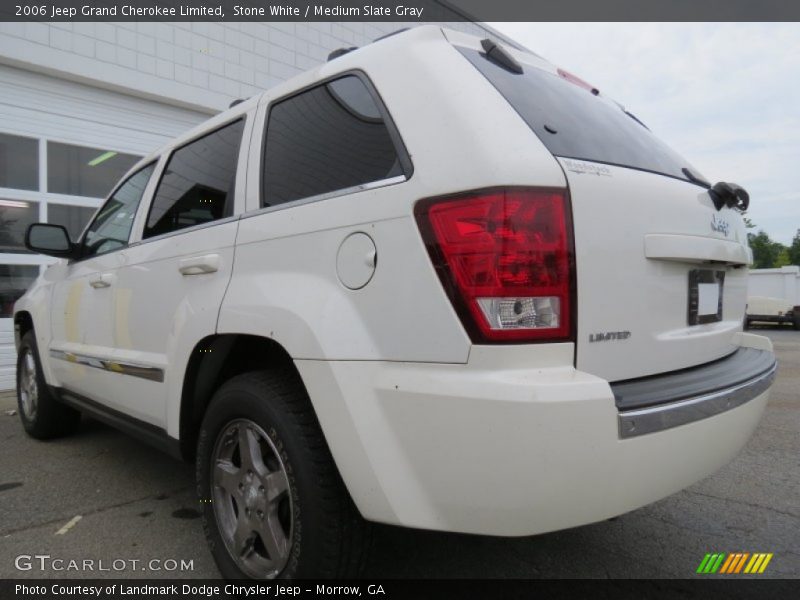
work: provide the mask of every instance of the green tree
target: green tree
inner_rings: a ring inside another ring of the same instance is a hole
[[[788,251],[789,264],[796,265],[800,266],[800,229],[798,229],[794,237],[791,245],[789,246]]]
[[[781,245],[781,247],[777,257],[773,265],[776,268],[784,266],[790,265],[791,263],[789,255],[789,249],[785,246]]]
[[[748,241],[754,255],[753,268],[772,268],[776,267],[782,252],[786,247],[781,243],[773,241],[764,230],[759,230],[757,234],[748,233]],[[789,260],[788,254],[784,259]]]

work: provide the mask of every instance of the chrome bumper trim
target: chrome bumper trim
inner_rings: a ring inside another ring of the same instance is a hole
[[[51,358],[53,358],[104,370],[115,373],[137,377],[157,382],[164,382],[164,370],[159,368],[149,366],[130,362],[120,362],[51,349],[49,352]]]
[[[746,382],[730,388],[684,400],[618,413],[619,435],[621,439],[631,438],[672,428],[710,417],[735,408],[744,404],[760,395],[772,385],[776,374],[777,361],[765,372]]]

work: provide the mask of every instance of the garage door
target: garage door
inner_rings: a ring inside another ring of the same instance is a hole
[[[118,178],[139,158],[209,116],[127,94],[100,89],[65,79],[0,65],[0,229],[0,389],[13,389],[15,357],[11,312],[14,302],[51,259],[28,253],[23,246],[24,232],[30,222],[42,221],[62,224],[76,238]],[[159,90],[146,90],[150,94],[158,94]]]

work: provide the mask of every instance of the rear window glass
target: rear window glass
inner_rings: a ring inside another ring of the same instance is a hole
[[[513,73],[490,61],[477,51],[464,48],[457,49],[492,83],[538,136],[552,154],[556,156],[605,163],[654,172],[688,180],[682,169],[692,166],[614,102],[601,96],[597,96],[560,76],[525,64],[523,74]]]

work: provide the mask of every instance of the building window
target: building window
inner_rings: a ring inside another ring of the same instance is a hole
[[[96,210],[96,208],[49,203],[47,222],[53,224],[61,225],[66,228],[72,241],[77,241],[89,221]]]
[[[42,220],[65,226],[73,241],[77,241],[98,207],[121,178],[141,158],[136,155],[102,149],[26,137],[0,131],[0,331],[9,324],[4,319],[12,316],[13,305],[38,275],[41,267],[53,260],[30,252],[24,246],[24,238],[28,225]],[[119,213],[114,224],[117,231],[127,217]],[[113,248],[115,242],[108,240],[102,244],[101,252]],[[147,171],[146,181],[153,169],[152,164]]]
[[[39,267],[32,265],[20,265],[0,264],[0,318],[8,318],[13,316],[13,306],[17,299],[22,296],[29,286],[35,280],[39,273]]]
[[[170,158],[154,196],[148,216],[143,237],[147,238],[210,222],[232,215],[236,174],[244,121],[239,120],[177,149]]]
[[[56,142],[47,142],[47,171],[48,193],[54,193],[89,197],[104,198],[122,177],[141,157],[133,155],[102,149],[72,145]]]
[[[39,212],[38,203],[0,198],[0,253],[26,253],[30,252],[24,247],[24,235],[29,224],[39,221]]]
[[[38,140],[4,133],[0,133],[0,187],[28,190],[38,190],[39,186],[38,182],[39,164]]]

